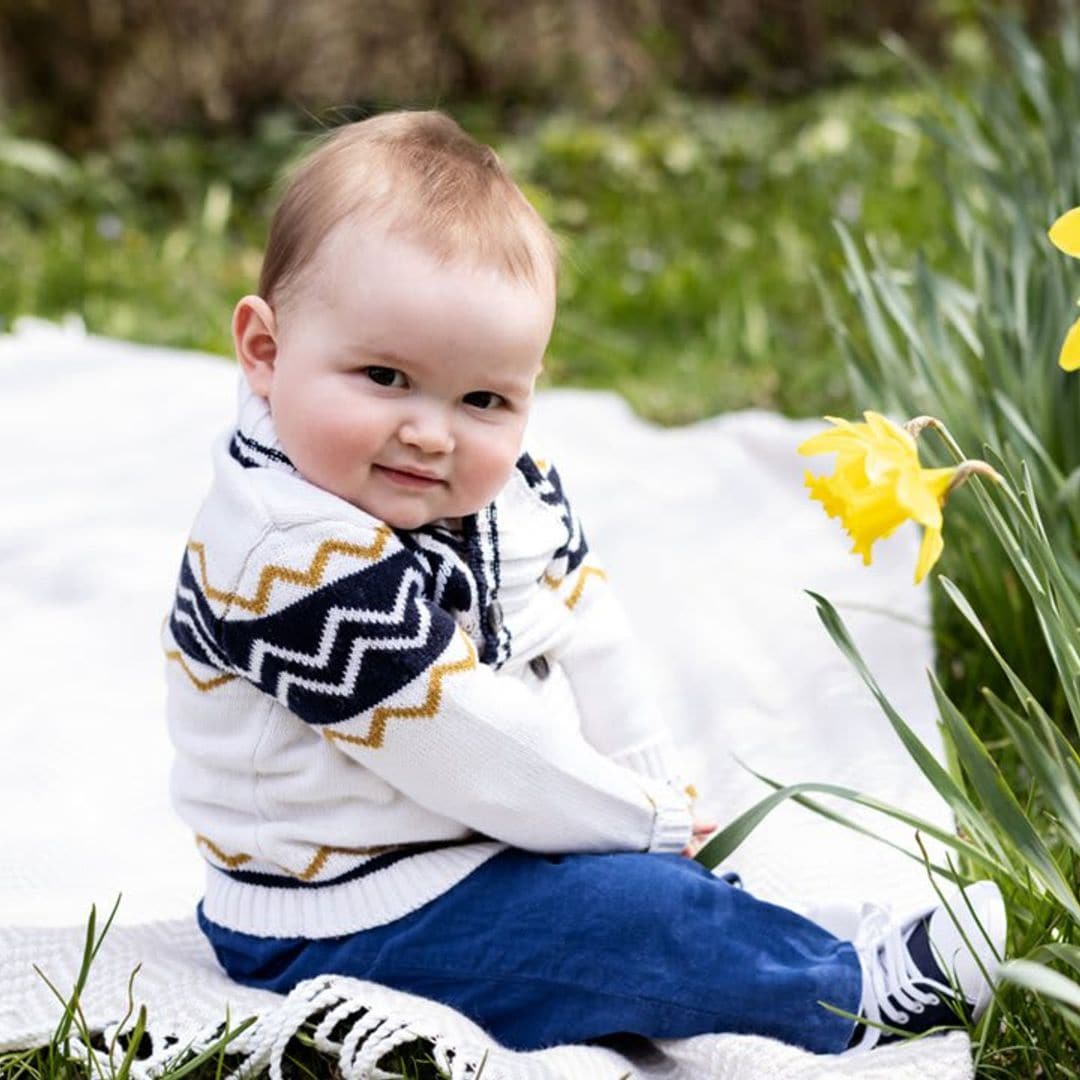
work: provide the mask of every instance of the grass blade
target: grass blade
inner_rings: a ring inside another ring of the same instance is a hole
[[[1014,960],[1002,966],[1000,973],[1002,978],[1049,998],[1055,1007],[1070,1025],[1080,1029],[1080,985],[1060,973],[1041,964],[1025,960]]]
[[[737,849],[772,811],[788,800],[793,800],[841,824],[887,843],[920,862],[924,862],[922,856],[914,854],[829,810],[803,798],[806,792],[814,792],[840,798],[879,812],[908,824],[956,850],[962,855],[977,862],[989,871],[1004,873],[1004,868],[981,849],[927,821],[852,789],[827,783],[805,782],[780,788],[741,814],[722,830],[714,835],[698,853],[695,860],[712,870]],[[759,777],[774,787],[776,782]],[[950,876],[943,868],[934,868]]]

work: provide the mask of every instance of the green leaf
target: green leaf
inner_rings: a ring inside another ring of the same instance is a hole
[[[1063,483],[1063,475],[1060,469],[1030,425],[1010,398],[999,389],[995,388],[993,392],[994,402],[1024,443],[1034,452],[1039,461],[1047,471],[1054,483],[1059,484]]]
[[[950,579],[942,575],[937,578],[938,583],[954,605],[977,634],[1001,668],[1018,699],[1030,715],[1036,716],[1041,707],[1029,689],[1009,664],[991,638],[981,620],[963,593]]]
[[[854,292],[861,309],[866,326],[882,369],[892,372],[894,378],[899,376],[904,366],[876,298],[876,292],[867,273],[864,263],[848,229],[840,222],[834,221],[834,226],[840,238]]]
[[[11,166],[24,171],[37,178],[69,183],[79,174],[76,162],[52,145],[41,141],[22,139],[9,136],[0,136],[0,164]]]
[[[931,675],[931,686],[941,714],[956,748],[958,760],[971,781],[989,817],[997,826],[996,832],[1019,854],[1023,863],[1039,876],[1044,885],[1075,918],[1080,920],[1080,904],[1044,842],[1018,802],[990,754],[941,687],[936,677]]]
[[[1080,851],[1080,762],[1075,751],[1040,707],[1033,727],[989,689],[984,688],[983,693],[994,714],[998,718],[1031,774],[1034,792],[1044,801],[1060,821],[1066,839],[1075,850]],[[1034,733],[1040,729],[1042,733],[1042,740]]]
[[[200,1072],[204,1066],[215,1057],[221,1061],[228,1046],[240,1035],[258,1021],[256,1016],[250,1017],[241,1022],[237,1027],[231,1028],[228,1014],[226,1014],[225,1029],[216,1042],[188,1060],[170,1069],[164,1080],[180,1080],[189,1075]],[[175,1060],[180,1060],[187,1051],[177,1053]]]
[[[1059,961],[1068,964],[1080,976],[1080,947],[1063,943],[1052,943],[1039,947],[1030,954],[1030,960],[1040,960],[1044,958],[1050,961]]]
[[[734,852],[772,811],[789,799],[853,830],[880,840],[923,864],[923,857],[900,847],[867,829],[804,797],[806,792],[816,792],[844,799],[901,821],[947,845],[991,872],[1005,874],[1005,868],[984,851],[934,824],[852,789],[827,783],[805,782],[780,788],[741,814],[720,832],[716,833],[698,853],[695,859],[711,870]],[[777,782],[753,773],[771,786],[778,787]],[[950,877],[954,876],[946,868],[934,867],[938,872]]]
[[[135,1025],[130,1035],[127,1049],[116,1076],[116,1080],[129,1080],[130,1071],[140,1047],[146,1027],[147,1019],[146,1006],[140,1006]]]
[[[980,818],[978,812],[938,760],[920,740],[895,710],[875,680],[853,642],[844,623],[830,602],[818,594],[806,590],[816,603],[819,616],[834,641],[852,664],[877,701],[906,749],[937,792],[956,813],[964,818]]]
[[[1000,977],[1051,999],[1060,1012],[1071,1025],[1080,1027],[1080,985],[1066,976],[1043,965],[1025,960],[1013,960],[1003,965],[1000,971]]]

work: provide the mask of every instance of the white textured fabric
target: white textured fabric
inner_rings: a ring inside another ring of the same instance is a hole
[[[0,1046],[30,1045],[48,1035],[59,1017],[58,1003],[30,967],[35,962],[64,990],[75,976],[90,902],[107,911],[122,890],[118,922],[104,944],[82,1004],[92,1026],[107,1026],[125,1014],[127,975],[141,961],[134,997],[147,1005],[158,1056],[202,1037],[229,1015],[262,1017],[242,1038],[253,1062],[272,1064],[294,1027],[325,1005],[350,1000],[370,1010],[337,1044],[345,1076],[371,1076],[373,1057],[415,1032],[436,1043],[436,1057],[457,1077],[481,1059],[488,1044],[472,1024],[446,1009],[371,985],[336,979],[305,984],[287,999],[233,987],[218,971],[190,916],[202,884],[202,861],[167,805],[168,764],[158,634],[188,527],[208,480],[207,442],[230,421],[235,368],[217,359],[117,343],[29,323],[0,342],[0,656],[5,692],[0,791]],[[540,396],[533,424],[539,444],[559,447],[559,467],[579,513],[667,687],[671,724],[708,811],[723,823],[768,792],[738,761],[783,782],[815,780],[853,787],[943,824],[948,814],[909,761],[878,708],[817,621],[807,587],[835,601],[880,683],[914,729],[934,747],[934,713],[923,670],[932,662],[926,592],[911,585],[917,538],[905,531],[879,548],[869,571],[848,555],[842,533],[805,497],[795,445],[820,425],[749,411],[670,431],[646,426],[612,395],[554,391]],[[707,1036],[657,1045],[654,1055],[631,1060],[604,1048],[564,1048],[526,1056],[491,1050],[483,1077],[808,1077],[967,1078],[971,1073],[967,1039],[956,1035],[876,1051],[864,1058],[816,1058],[768,1040],[745,1036]],[[900,914],[933,899],[919,864],[792,805],[776,812],[730,860],[754,894],[810,913],[865,900],[892,904]],[[913,848],[911,831],[864,812],[852,816]]]

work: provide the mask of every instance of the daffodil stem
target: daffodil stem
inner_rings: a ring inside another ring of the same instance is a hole
[[[984,477],[1003,487],[1008,487],[1003,477],[986,462],[978,459],[963,460],[956,469],[945,494],[945,500],[972,475],[976,475]]]
[[[963,464],[967,459],[963,452],[945,425],[936,417],[926,415],[913,418],[902,426],[916,439],[927,428],[931,428],[936,431],[956,458],[957,462]]]

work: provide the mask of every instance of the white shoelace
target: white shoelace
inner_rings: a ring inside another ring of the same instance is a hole
[[[955,998],[956,994],[950,986],[930,978],[917,967],[905,944],[905,934],[914,928],[915,923],[909,922],[903,926],[893,923],[888,910],[874,905],[865,905],[854,943],[862,966],[863,984],[860,1015],[870,1021],[900,1027],[909,1022],[912,1013],[919,1014],[942,998]],[[869,1049],[878,1042],[883,1033],[880,1029],[867,1024],[863,1037],[857,1045],[860,1050]]]

